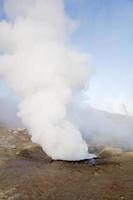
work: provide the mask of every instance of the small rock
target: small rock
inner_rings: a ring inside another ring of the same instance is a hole
[[[14,129],[13,134],[18,134],[18,132],[19,131],[15,130]]]
[[[120,197],[121,200],[125,200],[125,197],[123,196]]]
[[[106,147],[99,153],[99,157],[104,158],[108,158],[114,156],[118,156],[122,154],[123,153],[122,149],[118,148]]]
[[[16,149],[16,146],[14,145],[11,146],[12,149]]]
[[[94,176],[98,176],[99,174],[100,173],[96,172],[95,171]]]
[[[95,166],[96,164],[96,159],[93,158],[89,160],[89,164],[92,166]]]
[[[124,155],[128,157],[133,158],[133,152],[126,152]]]

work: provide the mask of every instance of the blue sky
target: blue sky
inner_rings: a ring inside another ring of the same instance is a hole
[[[90,84],[90,99],[91,97],[93,102],[98,100],[97,104],[101,105],[105,102],[108,102],[109,99],[115,102],[127,104],[133,100],[133,40],[133,0],[70,0],[68,1],[66,0],[66,9],[71,17],[80,21],[80,25],[78,31],[74,34],[72,39],[76,46],[80,49],[88,52],[92,55],[93,63],[95,69],[95,73]],[[104,101],[103,103],[99,101]],[[132,105],[128,106],[131,107]]]
[[[73,19],[78,20],[80,25],[75,33],[73,33],[71,40],[77,49],[87,52],[92,55],[93,64],[95,71],[91,79],[90,85],[90,89],[88,92],[91,104],[103,110],[105,106],[107,110],[111,110],[105,104],[111,103],[118,104],[130,104],[129,109],[132,109],[133,91],[132,87],[133,85],[133,0],[65,0],[65,8],[68,15],[70,15]],[[4,17],[2,6],[2,0],[0,0],[0,20]],[[5,88],[5,94],[9,94]],[[3,82],[1,86],[3,89]]]
[[[0,19],[6,18],[5,17],[3,9],[3,0],[0,0]]]

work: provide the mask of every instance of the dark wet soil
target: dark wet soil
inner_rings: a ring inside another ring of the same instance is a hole
[[[14,133],[10,131],[5,131],[3,135],[3,128],[0,131],[0,141],[6,141],[0,144],[0,200],[133,200],[133,161],[132,152],[130,155],[124,154],[118,156],[105,159],[101,158],[97,160],[97,166],[91,166],[87,161],[77,162],[73,162],[53,161],[44,153],[40,147],[36,145],[31,143],[29,138],[24,132]]]

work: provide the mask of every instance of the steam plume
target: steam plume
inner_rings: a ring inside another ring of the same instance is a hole
[[[88,147],[79,130],[67,117],[67,107],[73,98],[74,93],[83,88],[88,76],[88,56],[84,54],[81,54],[71,48],[69,42],[69,36],[76,24],[65,14],[63,0],[6,0],[4,5],[7,18],[7,20],[0,22],[0,48],[3,53],[0,57],[0,73],[3,79],[6,79],[8,85],[15,91],[17,95],[23,98],[22,102],[19,107],[19,116],[22,120],[24,125],[28,128],[32,136],[32,140],[40,144],[47,153],[50,156],[54,159],[76,160],[91,157],[88,153]]]

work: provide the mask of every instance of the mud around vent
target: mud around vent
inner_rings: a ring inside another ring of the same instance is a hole
[[[93,167],[89,165],[87,161],[79,162],[74,162],[52,161],[42,150],[38,145],[31,143],[31,142],[26,130],[19,130],[15,131],[2,128],[0,130],[0,200],[133,200],[133,152],[128,152],[114,151],[114,152],[108,148],[103,151],[100,158],[97,161],[97,165]]]

